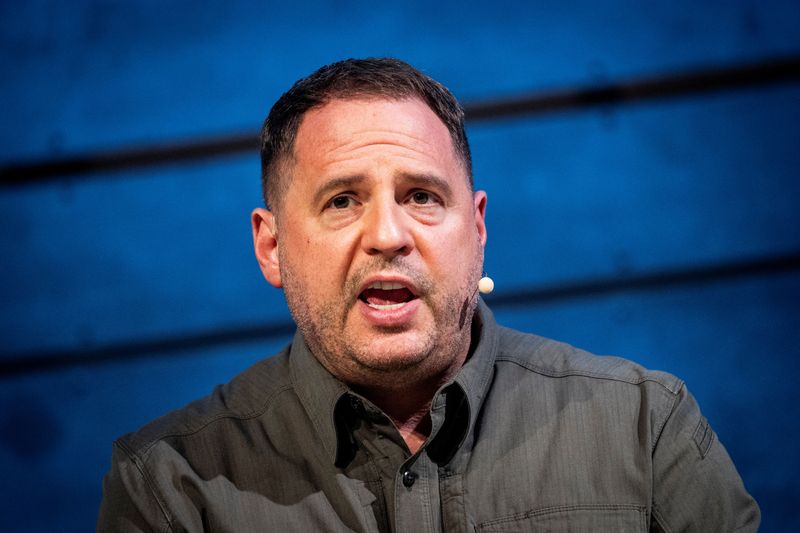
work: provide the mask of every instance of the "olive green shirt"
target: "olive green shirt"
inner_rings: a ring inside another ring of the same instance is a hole
[[[570,346],[497,326],[488,308],[481,302],[473,324],[473,346],[467,364],[432,398],[432,434],[416,454],[411,454],[391,421],[379,409],[328,373],[309,351],[300,333],[282,353],[261,361],[212,394],[115,441],[97,526],[98,531],[456,531],[699,531],[757,531],[760,515],[726,452],[680,380],[665,373],[649,371],[624,359],[594,356]]]

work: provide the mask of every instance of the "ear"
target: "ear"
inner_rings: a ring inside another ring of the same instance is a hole
[[[276,288],[282,287],[278,255],[278,249],[277,230],[273,213],[263,208],[257,208],[252,211],[251,217],[255,255],[265,278],[270,284]]]
[[[485,246],[487,239],[487,232],[485,220],[485,216],[487,200],[487,196],[485,191],[476,191],[473,195],[474,214],[476,226],[482,246]]]

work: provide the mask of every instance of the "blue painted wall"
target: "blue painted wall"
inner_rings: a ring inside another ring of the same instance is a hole
[[[730,2],[595,2],[523,3],[406,2],[402,9],[362,2],[304,3],[229,2],[201,7],[185,2],[40,1],[0,4],[1,102],[0,163],[36,160],[256,130],[274,100],[296,79],[325,63],[348,56],[393,55],[406,59],[449,86],[465,102],[800,54],[800,6],[796,1]],[[695,267],[800,252],[800,149],[800,83],[470,124],[477,186],[489,192],[487,267],[502,293],[613,276]],[[0,189],[0,358],[177,337],[285,321],[288,315],[281,293],[266,286],[252,256],[248,215],[260,202],[257,154],[68,178],[46,184]],[[739,467],[746,484],[762,505],[764,532],[800,529],[795,507],[800,498],[796,380],[800,377],[800,271],[658,288],[623,291],[495,310],[501,323],[564,340],[598,353],[618,354],[684,377]],[[93,527],[112,439],[208,391],[285,343],[285,339],[246,341],[159,355],[0,376],[0,531],[84,531]]]

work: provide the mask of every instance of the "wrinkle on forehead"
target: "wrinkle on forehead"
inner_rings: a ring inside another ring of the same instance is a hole
[[[455,150],[449,130],[434,112],[420,99],[391,100],[375,99],[335,100],[306,114],[298,131],[298,140],[295,144],[296,161],[314,162],[314,166],[326,167],[349,160],[373,156],[372,150],[380,150],[384,157],[400,158],[441,164],[463,166]]]
[[[353,143],[346,147],[326,152],[325,161],[320,167],[325,169],[345,163],[356,161],[363,158],[372,158],[373,162],[386,166],[390,163],[397,164],[401,159],[410,163],[425,164],[440,159],[440,156],[436,150],[427,149],[426,145],[422,144],[416,147],[410,147],[405,144],[386,142],[368,142],[364,143]],[[373,152],[381,152],[373,157]]]
[[[327,149],[332,153],[351,151],[356,151],[362,148],[386,146],[387,147],[395,147],[422,152],[428,152],[433,147],[428,136],[421,136],[400,132],[377,129],[371,129],[369,130],[357,131],[351,132],[349,136],[342,138],[340,142],[338,138],[333,137],[329,139],[330,145]]]

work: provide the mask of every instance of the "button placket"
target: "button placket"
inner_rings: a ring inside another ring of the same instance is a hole
[[[440,497],[439,491],[438,468],[423,451],[415,457],[408,460],[400,469],[396,478],[395,501],[395,518],[397,531],[426,531],[434,532],[441,531]]]

